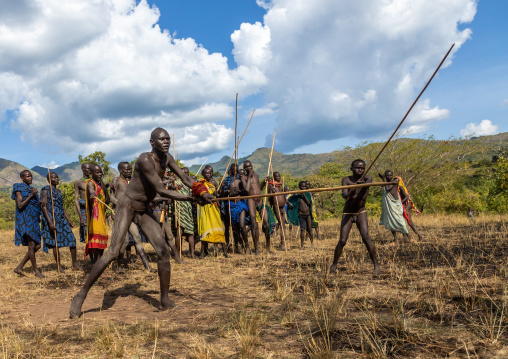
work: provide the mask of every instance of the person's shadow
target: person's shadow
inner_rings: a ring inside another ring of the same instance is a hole
[[[105,293],[103,299],[101,307],[91,309],[81,312],[84,313],[100,312],[99,311],[107,310],[113,307],[119,297],[135,296],[143,300],[149,304],[149,305],[158,310],[160,309],[160,302],[151,295],[156,294],[160,294],[160,292],[156,290],[140,290],[140,284],[136,283],[137,284],[126,284],[122,287]],[[174,295],[181,296],[181,294],[177,291],[173,289],[169,292]]]

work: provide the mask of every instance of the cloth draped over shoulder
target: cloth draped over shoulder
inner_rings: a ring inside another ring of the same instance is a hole
[[[172,205],[173,209],[173,212],[178,220],[179,225],[181,226],[184,234],[193,235],[194,233],[194,224],[192,212],[192,203],[185,201],[173,201]],[[193,195],[190,188],[186,186],[180,178],[175,179],[176,192],[189,196]],[[176,221],[172,222],[176,224]]]
[[[417,216],[420,215],[420,212],[415,205],[401,177],[396,177],[399,181],[398,187],[399,193],[400,196],[401,188],[403,188],[408,197],[408,202],[410,203],[411,209],[412,210],[414,211]],[[404,217],[409,223],[410,219],[406,211],[406,209],[404,205],[403,206],[404,213]]]
[[[314,205],[311,194],[309,193],[304,193],[302,194],[298,194],[288,195],[287,200],[289,203],[293,205],[293,208],[288,207],[287,213],[288,215],[288,222],[293,225],[297,226],[301,225],[298,217],[299,204],[304,195],[310,202],[310,211],[312,222],[317,222],[315,219],[315,210],[313,209]]]
[[[225,236],[219,209],[216,203],[211,204],[207,204],[203,206],[198,206],[197,210],[198,224],[198,233],[201,238],[201,241],[212,243],[225,243]],[[201,180],[200,182],[206,189],[208,193],[212,194],[215,190],[215,186],[211,183],[205,180]],[[193,188],[200,188],[197,186],[193,186]]]
[[[395,199],[390,192],[383,187],[382,200],[382,211],[380,220],[378,225],[384,225],[385,228],[391,231],[398,232],[405,234],[408,234],[408,232],[403,214],[403,207],[402,203],[399,199]]]
[[[50,189],[49,184],[41,189],[41,192],[46,191],[47,198],[46,207],[51,221],[55,222],[56,230],[56,243],[55,240],[55,235],[53,231],[50,231],[49,224],[44,215],[42,217],[41,233],[44,239],[43,251],[47,253],[49,248],[59,247],[76,247],[76,239],[73,233],[70,225],[65,216],[62,193],[57,188]],[[53,207],[54,209],[54,215],[55,219],[53,219]]]
[[[96,183],[93,179],[86,180],[86,201],[87,223],[87,238],[85,252],[85,257],[95,249],[104,249],[107,247],[108,237],[108,231],[106,223],[106,208],[104,204],[95,199],[90,201],[88,198],[88,185],[91,180],[95,188],[95,192],[97,197],[100,201],[105,202],[106,198],[104,191],[101,186]]]
[[[31,198],[26,207],[20,210],[16,205],[15,216],[15,245],[20,246],[18,245],[28,246],[28,241],[25,234],[38,244],[41,240],[40,225],[41,208],[40,204],[39,197],[37,194]],[[16,192],[20,193],[23,201],[30,195],[32,187],[23,182],[21,183],[15,183],[12,190],[11,199],[16,200]]]

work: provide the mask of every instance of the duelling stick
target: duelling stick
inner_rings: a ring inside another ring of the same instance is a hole
[[[115,215],[115,211],[109,206],[104,202],[97,197],[93,197],[93,199],[95,199],[99,202],[106,206],[113,214],[114,215]]]
[[[50,170],[48,164],[48,173],[50,188],[51,199],[52,207],[53,223],[55,227],[54,231],[55,241],[55,242],[57,265],[58,274],[60,274],[60,266],[59,253],[57,239],[56,220],[55,216],[54,205],[52,187]]]
[[[334,187],[326,188],[319,188],[304,190],[298,190],[294,191],[282,192],[263,194],[244,196],[224,198],[214,198],[210,201],[215,202],[227,200],[233,200],[252,199],[268,197],[273,197],[279,195],[284,195],[306,193],[312,193],[330,191],[337,191],[345,189],[363,188],[364,187],[378,186],[393,185],[395,182],[374,182],[370,183],[366,183],[350,185]]]
[[[238,93],[236,93],[235,113],[235,154],[234,152],[235,160],[235,164],[238,165],[238,160],[237,143],[237,128],[238,120],[237,115],[238,111],[237,106],[238,108]],[[236,169],[234,174],[234,177],[236,177]]]
[[[199,174],[202,168],[208,159],[207,157],[205,160],[198,170],[196,174],[196,175]]]
[[[235,152],[233,153],[233,157],[241,141],[249,126],[254,114],[255,110],[256,109],[254,109],[251,116],[249,121],[242,135],[238,141],[236,146],[235,147]],[[231,156],[227,166],[223,177],[220,183],[219,184],[219,189],[227,174],[227,170],[233,158]]]
[[[272,141],[272,145],[270,154],[269,159],[269,163],[267,171],[267,176],[266,174],[265,180],[266,182],[266,177],[268,177],[270,173],[270,170],[272,162],[273,151],[275,138],[276,134],[276,130],[275,129]],[[263,202],[263,210],[261,218],[261,228],[263,225],[265,212],[267,211],[266,206],[266,196],[265,196]],[[266,184],[265,191],[265,195],[268,193],[268,184]],[[268,232],[270,230],[269,226],[269,222],[267,228]],[[268,248],[270,252],[271,248]],[[270,247],[271,247],[271,241],[270,243]]]
[[[446,59],[453,48],[455,44],[452,45],[438,66],[430,78],[409,109],[392,134],[381,149],[378,154],[364,173],[359,181],[363,180],[366,175],[387,146],[401,126],[413,108],[432,80]]]
[[[175,158],[175,136],[173,132],[173,144],[172,142],[173,146],[173,158]]]

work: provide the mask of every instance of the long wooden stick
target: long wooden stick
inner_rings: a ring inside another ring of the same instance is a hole
[[[266,182],[266,179],[269,175],[272,162],[273,151],[275,138],[276,134],[276,130],[275,129],[272,141],[272,145],[270,154],[269,159],[269,163],[267,171],[267,176],[266,174],[265,180]],[[261,218],[261,226],[263,226],[265,213],[267,212],[266,205],[266,196],[265,196],[263,202],[263,210]],[[268,193],[268,183],[264,183],[266,184],[265,189],[265,195]],[[270,231],[269,224],[269,219],[268,221],[268,226],[267,230]],[[268,248],[269,251],[271,251],[271,248]],[[270,245],[271,247],[271,243],[270,241]]]
[[[223,177],[220,183],[219,182],[219,189],[221,185],[225,178],[227,174],[227,170],[233,158],[234,154],[237,150],[237,149],[247,130],[253,117],[255,110],[256,109],[254,109],[251,116],[249,121],[242,135],[238,141],[237,145],[235,147],[235,151],[232,156],[231,156],[227,166]]]
[[[104,202],[97,197],[93,197],[93,199],[97,199],[97,201],[101,203],[107,207],[108,209],[112,211],[113,215],[115,215],[115,211],[109,206]]]
[[[374,164],[392,139],[399,129],[413,108],[430,83],[444,62],[453,48],[455,44],[452,45],[438,66],[428,81],[425,86],[414,101],[409,109],[392,134],[381,149],[378,154],[364,173],[361,178],[362,181],[363,179]]]
[[[290,195],[305,193],[312,193],[330,191],[336,191],[346,189],[362,188],[365,187],[378,186],[393,185],[395,182],[373,182],[371,183],[366,183],[350,185],[334,187],[326,188],[320,188],[304,190],[298,190],[294,191],[282,192],[263,194],[253,195],[238,197],[231,197],[217,198],[211,199],[212,202],[216,202],[220,201],[229,200],[255,199],[258,198],[271,197],[279,195]]]
[[[56,219],[55,216],[54,204],[52,188],[51,177],[49,165],[48,166],[48,175],[50,187],[51,200],[52,206],[53,223],[55,227],[54,231],[55,241],[57,268],[58,274],[60,274],[60,266],[59,253],[57,239]]]
[[[207,157],[205,160],[198,170],[196,174],[197,176],[199,174],[202,168],[208,159]]]
[[[173,144],[172,142],[173,146],[173,158],[175,158],[175,136],[173,132]]]
[[[236,93],[235,115],[235,157],[235,161],[236,167],[238,164],[238,154],[237,147],[238,149],[237,142],[237,133],[238,115],[237,117],[238,111],[238,93]],[[236,169],[235,172],[233,175],[236,179]]]

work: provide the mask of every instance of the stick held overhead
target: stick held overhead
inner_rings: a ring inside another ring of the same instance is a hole
[[[450,53],[453,48],[455,44],[452,45],[438,66],[428,81],[425,86],[414,101],[409,109],[392,134],[386,142],[378,154],[369,166],[360,179],[363,179],[372,167],[384,150],[388,144],[392,139],[399,129],[419,99],[435,76],[442,65]]]
[[[236,197],[232,197],[216,198],[210,200],[214,202],[229,200],[256,199],[257,198],[272,197],[282,195],[290,195],[304,193],[312,193],[330,191],[338,191],[344,189],[350,189],[377,186],[393,185],[395,182],[373,182],[371,183],[366,183],[335,187],[325,188],[319,188],[313,189],[292,191],[253,195],[247,196]]]

